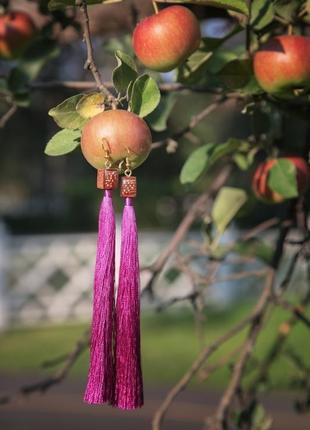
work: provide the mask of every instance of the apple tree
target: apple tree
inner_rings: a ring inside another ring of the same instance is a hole
[[[236,276],[257,278],[260,294],[251,313],[239,321],[223,336],[210,343],[203,344],[198,356],[167,394],[153,419],[153,430],[161,429],[167,411],[175,399],[204,368],[207,376],[223,367],[229,369],[229,379],[216,408],[206,419],[207,429],[214,430],[237,428],[259,430],[271,428],[272,419],[260,402],[261,394],[271,390],[270,369],[284,353],[297,369],[291,384],[301,389],[295,408],[300,412],[310,408],[310,388],[307,364],[302,361],[299,351],[292,351],[286,346],[296,324],[302,324],[310,329],[310,320],[306,313],[310,298],[309,289],[292,302],[289,293],[292,278],[301,262],[307,264],[309,277],[309,202],[306,197],[310,182],[309,159],[310,131],[310,4],[308,0],[151,0],[152,14],[136,24],[130,44],[122,43],[114,49],[115,65],[111,78],[104,79],[98,67],[90,29],[89,10],[90,5],[118,3],[120,9],[126,0],[51,0],[37,2],[40,13],[47,18],[40,31],[36,31],[27,13],[19,14],[10,11],[10,2],[3,2],[3,13],[0,19],[0,56],[11,64],[1,82],[1,93],[7,107],[0,121],[3,127],[19,107],[27,107],[31,102],[31,89],[35,87],[43,90],[60,84],[77,89],[76,94],[51,107],[49,113],[60,129],[46,145],[45,152],[47,156],[61,156],[81,149],[87,161],[96,168],[102,168],[104,159],[100,158],[103,130],[112,129],[111,161],[116,165],[127,155],[122,152],[125,144],[133,167],[140,165],[151,152],[162,151],[162,158],[187,154],[178,170],[182,193],[194,195],[171,240],[152,264],[142,269],[148,277],[141,293],[156,297],[156,282],[161,274],[171,279],[185,273],[191,286],[190,294],[160,303],[159,308],[163,309],[180,301],[190,303],[197,318],[204,318],[207,302],[206,289],[216,281],[219,268],[226,265],[231,257],[259,260],[264,267],[261,272],[242,271]],[[56,26],[75,28],[84,40],[86,48],[85,68],[92,80],[87,87],[84,82],[43,82],[38,80],[39,73],[51,59],[57,57],[60,47],[54,35]],[[219,144],[194,133],[215,111],[232,107],[247,119],[249,126],[248,136],[241,137],[232,136]],[[170,130],[169,122],[173,112],[176,98],[181,94],[199,94],[205,96],[206,104],[176,131]],[[286,309],[290,315],[281,322],[264,356],[256,357],[255,348],[260,334],[268,328],[269,317],[279,307]],[[246,232],[239,233],[237,238],[228,244],[222,239],[241,215],[252,208],[268,215],[260,223],[248,223]],[[239,348],[227,355],[222,354],[215,365],[209,365],[209,358],[240,332],[244,333]],[[204,25],[208,20],[208,14],[225,20],[226,30],[221,36],[204,34]],[[61,378],[50,376],[48,386],[52,385],[65,377],[77,357],[88,345],[87,337],[79,345],[78,353],[65,358],[65,370]],[[193,244],[188,238],[188,233],[195,224],[201,227],[201,239]],[[271,228],[277,233],[273,244],[262,241],[262,235]],[[299,129],[298,143],[290,129]],[[293,247],[293,254],[287,255],[287,246]],[[37,383],[29,391],[41,389]],[[184,243],[189,251],[183,252]],[[200,270],[201,260],[205,270]],[[186,139],[186,151],[182,146]]]

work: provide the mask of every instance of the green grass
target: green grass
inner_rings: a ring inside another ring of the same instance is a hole
[[[144,374],[146,382],[153,385],[158,384],[172,383],[184,373],[199,352],[199,344],[195,331],[195,324],[191,314],[185,310],[159,314],[144,315],[142,319],[143,361]],[[56,357],[70,350],[85,329],[85,325],[68,325],[26,329],[15,329],[0,335],[0,372],[13,373],[32,373],[37,372],[43,361]],[[208,311],[205,326],[205,338],[207,343],[211,342],[218,336],[222,334],[249,312],[250,306],[248,304],[223,312]],[[267,322],[266,328],[259,338],[255,354],[256,358],[262,357],[274,339],[279,325],[288,315],[286,311],[278,310]],[[299,322],[294,329],[286,345],[297,351],[306,363],[310,363],[310,349],[309,334],[307,329]],[[286,388],[290,378],[296,370],[283,354],[272,368],[272,382],[279,388]],[[239,345],[245,335],[244,331],[224,345],[219,352],[215,354],[211,361],[213,363]],[[213,387],[222,386],[229,374],[228,368],[215,373],[208,381],[208,385]],[[72,371],[73,376],[86,376],[88,356],[86,352],[78,361]]]

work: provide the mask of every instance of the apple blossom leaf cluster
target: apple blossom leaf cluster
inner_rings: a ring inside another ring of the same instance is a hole
[[[129,110],[143,118],[155,110],[159,103],[161,95],[156,80],[146,74],[139,76],[138,74],[137,67],[132,57],[125,53],[119,50],[114,53],[117,60],[117,67],[114,69],[112,77],[114,86],[121,95],[125,95],[128,102]]]

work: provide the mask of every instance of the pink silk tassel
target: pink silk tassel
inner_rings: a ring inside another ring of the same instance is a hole
[[[87,386],[84,397],[84,401],[90,404],[94,404],[113,403],[115,378],[114,377],[113,349],[114,331],[114,292],[115,270],[115,216],[112,201],[112,191],[104,191],[104,196],[101,205],[99,217],[99,228],[94,283],[93,310],[90,351],[90,361]]]
[[[135,409],[143,406],[143,386],[141,364],[140,341],[140,280],[138,250],[138,241],[136,219],[133,203],[131,198],[126,198],[122,222],[121,254],[119,282],[116,307],[115,351],[115,370],[116,378],[114,406],[123,409]]]

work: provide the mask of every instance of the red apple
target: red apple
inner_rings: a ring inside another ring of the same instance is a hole
[[[273,93],[280,93],[288,90],[307,87],[310,87],[310,38],[296,35],[283,35],[272,38],[257,51],[254,56],[254,72],[257,80],[260,85],[266,92]]]
[[[20,11],[12,11],[0,16],[0,57],[8,59],[14,58],[22,53],[34,36],[36,29],[32,20],[27,13]]]
[[[152,140],[151,133],[145,121],[133,113],[123,110],[109,110],[98,114],[89,120],[83,127],[81,141],[81,147],[83,155],[90,164],[97,169],[102,169],[105,165],[105,153],[108,151],[114,167],[118,166],[120,162],[124,160],[128,157],[132,168],[139,166],[145,160],[149,154]]]
[[[133,47],[136,55],[143,64],[150,69],[162,72],[170,71],[184,62],[199,46],[201,38],[199,22],[194,14],[187,8],[183,6],[172,6],[164,9],[156,14],[146,18],[136,25],[133,35]]]
[[[269,159],[259,165],[255,172],[252,183],[252,187],[255,194],[258,198],[264,201],[272,203],[278,203],[284,201],[285,197],[275,192],[269,188],[268,183],[268,176],[270,170],[277,160],[278,159]],[[300,157],[283,157],[282,159],[290,160],[294,164],[296,168],[297,174],[297,183],[298,193],[301,194],[307,189],[310,183],[310,170],[308,165],[304,159]]]

